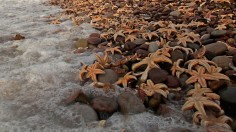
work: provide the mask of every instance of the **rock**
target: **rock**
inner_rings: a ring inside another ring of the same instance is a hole
[[[228,32],[225,30],[215,30],[211,32],[211,36],[214,37],[219,37],[224,35]]]
[[[229,49],[226,53],[226,55],[230,56],[234,56],[236,53],[236,49]]]
[[[124,46],[125,49],[128,50],[134,49],[137,45],[135,43],[131,42],[126,42]]]
[[[171,11],[169,15],[171,16],[178,17],[179,17],[180,13],[179,11],[172,11],[172,13]]]
[[[192,44],[187,44],[187,47],[192,49],[193,51],[198,50],[200,49],[200,45],[199,44],[191,43]]]
[[[139,48],[144,50],[148,50],[149,46],[150,45],[144,44],[143,44],[139,46]]]
[[[224,80],[220,79],[221,80],[216,80],[208,81],[209,88],[210,88],[214,91],[220,90],[221,88],[228,85],[229,83],[229,81],[228,80]]]
[[[118,110],[118,105],[116,99],[103,96],[97,96],[99,97],[95,97],[91,102],[91,105],[94,110],[98,112],[99,116],[99,119],[103,119],[104,121],[104,117],[106,119],[110,117],[112,114]]]
[[[118,76],[116,72],[114,70],[110,69],[106,69],[104,70],[105,74],[99,74],[98,76],[98,80],[99,82],[112,84],[116,82],[118,80]]]
[[[78,39],[75,43],[75,47],[76,49],[80,48],[84,48],[88,47],[87,39]]]
[[[182,59],[185,60],[185,56],[184,53],[180,50],[175,50],[170,52],[172,62],[174,62],[178,60],[178,59]]]
[[[170,74],[167,78],[167,80],[165,84],[170,88],[176,88],[180,86],[180,82],[178,78],[171,75]]]
[[[151,53],[156,52],[159,48],[159,46],[154,42],[150,44],[149,43],[148,51]]]
[[[222,70],[228,70],[229,68],[229,63],[232,63],[232,59],[228,58],[230,57],[224,56],[217,56],[213,58],[212,61],[216,63],[218,66],[222,68]]]
[[[155,68],[151,69],[148,73],[148,78],[151,79],[154,84],[160,83],[165,81],[166,79],[167,81],[168,76],[168,72],[159,68]]]
[[[88,104],[90,101],[89,97],[86,95],[80,90],[77,90],[73,92],[69,97],[65,99],[64,103],[67,105],[72,104],[70,103],[78,102],[86,104]]]
[[[208,40],[203,40],[202,43],[202,45],[205,45],[210,44],[216,42],[214,39],[206,39]]]
[[[205,53],[205,57],[209,60],[211,60],[215,57],[217,56],[213,53],[209,51],[206,51]]]
[[[209,51],[215,54],[216,55],[221,55],[227,51],[227,46],[224,44],[220,42],[215,42],[217,43],[212,43],[205,46],[206,47],[206,51]]]
[[[146,57],[150,54],[149,53],[147,50],[139,49],[136,51],[137,55],[139,55],[141,57]]]
[[[210,39],[210,34],[205,34],[201,37],[201,41],[204,41]]]
[[[160,104],[160,105],[157,111],[157,114],[162,116],[165,117],[169,117],[175,112],[166,104]]]
[[[147,41],[144,39],[140,38],[133,41],[133,43],[135,43],[137,45],[141,45],[145,43]]]
[[[85,122],[90,122],[97,121],[98,119],[98,117],[96,111],[88,105],[84,104],[81,104],[77,103],[71,106],[69,106],[69,108],[73,113],[78,114],[82,116],[84,118]]]
[[[149,103],[148,103],[150,108],[152,108],[155,112],[159,106],[161,102],[161,99],[162,95],[158,93],[155,93],[151,98],[149,101]]]
[[[234,86],[230,86],[220,91],[219,94],[221,98],[221,104],[224,109],[226,114],[230,116],[236,117],[236,112],[235,114],[236,108],[236,87]]]
[[[88,36],[90,37],[95,37],[100,38],[100,34],[98,33],[93,33]]]
[[[234,66],[236,66],[236,54],[234,55],[233,56],[232,61]]]
[[[146,111],[145,107],[140,99],[135,95],[129,92],[125,92],[121,94],[118,97],[118,103],[122,114],[134,114],[141,113]]]
[[[20,34],[16,34],[14,38],[14,40],[21,40],[26,38]]]
[[[236,120],[235,120],[231,123],[231,127],[233,131],[234,132],[236,131]]]
[[[97,45],[101,43],[102,42],[101,38],[95,37],[89,37],[87,40],[88,44],[95,45]]]
[[[236,43],[235,39],[231,38],[230,38],[228,39],[227,39],[226,43],[231,44],[229,45],[234,45]]]

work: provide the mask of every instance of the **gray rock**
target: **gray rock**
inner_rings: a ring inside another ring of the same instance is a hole
[[[215,42],[217,43],[213,43],[206,45],[206,50],[211,52],[215,54],[216,55],[221,55],[227,51],[228,50],[226,45],[220,42]]]
[[[147,41],[144,39],[140,38],[133,41],[133,43],[135,43],[137,45],[141,45],[145,43]]]
[[[91,102],[91,105],[93,109],[94,109],[98,112],[111,113],[113,113],[117,111],[118,109],[118,105],[116,99],[103,96],[97,96],[99,97],[95,97]]]
[[[231,116],[236,117],[236,112],[235,114],[236,108],[236,87],[234,86],[230,86],[225,89],[220,91],[219,93],[221,100],[221,104],[224,109],[226,113],[227,114]]]
[[[232,59],[226,56],[217,56],[213,58],[212,61],[214,62],[220,67],[224,70],[228,70],[229,68],[229,63],[232,63]]]
[[[149,45],[148,50],[150,53],[157,52],[155,51],[159,49],[159,47],[158,46],[155,42],[150,44]]]
[[[118,76],[116,72],[114,70],[110,69],[106,69],[104,70],[105,74],[99,74],[98,76],[98,80],[99,82],[112,84],[116,82],[118,80]]]
[[[179,11],[172,11],[171,13],[170,11],[170,16],[179,17],[180,13]]]
[[[225,30],[215,30],[211,32],[211,36],[214,37],[219,37],[224,35],[228,32]]]
[[[141,113],[146,111],[145,107],[141,100],[135,95],[129,92],[125,92],[121,94],[118,97],[118,103],[121,110],[121,113],[126,114],[134,114]]]
[[[71,106],[70,107],[70,111],[71,109],[72,113],[78,114],[82,116],[84,118],[85,122],[90,122],[99,120],[98,119],[98,117],[96,111],[88,105],[84,104],[81,104],[77,103]]]

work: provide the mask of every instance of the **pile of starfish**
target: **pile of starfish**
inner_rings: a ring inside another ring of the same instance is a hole
[[[220,96],[214,92],[219,89],[209,87],[209,81],[230,80],[230,78],[222,73],[222,68],[218,67],[216,63],[205,58],[206,48],[202,43],[202,39],[206,36],[196,29],[200,29],[206,27],[210,27],[216,30],[232,30],[236,27],[235,12],[230,11],[236,6],[234,0],[184,0],[180,1],[176,0],[88,0],[65,0],[61,2],[57,0],[51,0],[51,4],[59,5],[66,10],[64,14],[70,15],[72,21],[76,24],[80,24],[87,21],[95,28],[101,31],[100,37],[104,43],[98,44],[98,47],[104,50],[102,55],[96,54],[97,61],[90,65],[84,65],[81,70],[79,75],[80,81],[89,80],[93,82],[94,87],[109,89],[114,85],[119,85],[125,88],[129,87],[138,91],[141,99],[152,96],[156,93],[161,94],[163,98],[167,98],[168,94],[173,90],[164,83],[156,83],[149,79],[148,75],[151,70],[155,68],[163,69],[179,79],[183,73],[189,76],[185,83],[188,85],[193,85],[192,89],[186,92],[186,100],[182,108],[183,111],[190,110],[194,111],[193,116],[193,124],[209,127],[214,125],[219,126],[218,130],[230,130],[228,123],[233,120],[224,114],[224,110],[220,106]],[[147,55],[129,51],[130,43],[139,39],[145,40],[145,45],[149,46],[155,44],[159,48]],[[104,69],[113,69],[121,77],[113,84],[102,83],[97,80],[98,75],[105,74]],[[185,55],[187,59],[177,59],[173,61],[170,52],[178,50]],[[235,47],[227,42],[224,38],[218,40],[230,49]],[[193,43],[201,48],[196,49],[189,47]],[[170,11],[175,11],[176,15],[169,16]],[[57,19],[57,24],[60,22]]]

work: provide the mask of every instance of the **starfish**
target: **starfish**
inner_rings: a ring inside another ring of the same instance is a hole
[[[129,74],[131,74],[131,72],[128,72],[125,76],[119,79],[116,83],[117,84],[121,84],[124,86],[122,87],[127,87],[129,80],[133,79],[137,80],[138,79],[134,76]]]
[[[229,4],[231,4],[230,0],[212,0],[209,2],[213,2],[212,1],[216,3],[221,3],[225,2]]]
[[[164,37],[168,37],[167,38],[171,36],[172,33],[177,33],[177,30],[172,28],[161,28],[157,30],[159,31],[159,32],[165,35],[164,36]],[[167,35],[168,36],[166,36],[166,35]]]
[[[193,42],[199,42],[197,43],[201,44],[200,37],[200,35],[198,34],[193,33],[195,32],[189,32],[191,33],[186,33],[184,34],[191,38]]]
[[[125,37],[124,33],[122,32],[125,30],[120,30],[113,35],[114,41],[116,41],[116,38],[119,36]]]
[[[158,56],[159,55],[163,55],[167,57],[171,57],[170,52],[169,54],[170,48],[165,47],[165,48],[158,49],[157,51],[153,53],[154,55]]]
[[[233,120],[227,116],[223,115],[219,116],[220,117],[215,117],[214,115],[209,112],[208,111],[207,115],[202,114],[202,113],[198,111],[194,113],[193,118],[193,123],[197,125],[198,124],[202,124],[200,125],[208,127],[212,126],[216,126],[214,125],[221,127],[223,131],[230,130],[231,130],[231,127],[226,123],[232,122]],[[217,131],[220,131],[218,128]]]
[[[193,43],[193,41],[190,37],[185,35],[186,34],[177,34],[177,38],[178,40],[177,44],[180,45],[181,44],[185,47],[187,47],[187,42]]]
[[[104,57],[102,57],[98,54],[95,54],[97,59],[98,63],[104,67],[110,66],[109,65],[110,61],[111,63],[111,59],[108,55],[107,52],[104,52]]]
[[[162,95],[166,98],[167,98],[167,96],[169,93],[167,85],[166,85],[162,83],[155,84],[149,79],[148,81],[147,79],[147,84],[143,83],[141,84],[140,89],[142,89],[145,93],[147,96],[151,96],[155,93],[158,93]]]
[[[218,30],[222,30],[227,29],[226,24],[221,24],[219,25],[214,29]]]
[[[180,75],[186,71],[186,69],[182,68],[179,66],[180,64],[183,60],[184,59],[178,59],[177,61],[173,63],[173,65],[171,69],[172,75],[175,76],[176,74],[176,77],[180,78]]]
[[[125,42],[129,41],[130,40],[132,42],[137,39],[136,35],[127,35],[125,38]]]
[[[115,53],[116,52],[117,52],[121,54],[123,54],[121,50],[119,48],[121,47],[118,46],[114,47],[110,47],[105,50],[105,52],[111,52],[113,56]]]
[[[141,61],[137,63],[132,66],[132,70],[134,70],[143,65],[147,65],[147,66],[144,72],[142,72],[142,75],[140,80],[142,81],[140,82],[144,82],[147,78],[148,72],[149,71],[153,68],[160,68],[159,65],[158,65],[155,63],[161,62],[165,62],[172,63],[172,61],[167,57],[163,55],[159,55],[151,54],[147,57],[146,57]]]
[[[155,32],[145,32],[147,33],[142,33],[142,38],[147,40],[148,38],[150,40],[154,37],[158,37],[157,33]]]
[[[87,68],[87,73],[86,78],[90,78],[95,82],[97,82],[97,74],[102,74],[106,73],[102,70],[98,68],[100,66],[98,62],[95,62],[95,63],[88,67]]]
[[[210,61],[206,59],[193,59],[188,61],[184,64],[187,65],[188,65],[188,70],[191,71],[194,66],[200,65],[204,67],[205,69],[206,67],[206,70],[210,72],[211,70],[210,65],[213,65],[217,67],[217,64],[212,61]]]
[[[187,100],[183,106],[182,107],[182,111],[190,110],[195,108],[198,111],[204,115],[206,115],[206,112],[204,106],[212,107],[217,109],[217,110],[221,111],[221,107],[216,103],[215,102],[210,100],[208,97],[196,96],[191,96],[193,97],[189,97],[185,100]]]
[[[223,69],[222,68],[213,66],[211,66],[210,69],[209,74],[213,76],[218,79],[230,80],[231,79],[227,76],[219,72]]]
[[[79,78],[82,82],[83,81],[83,77],[86,72],[87,74],[87,69],[88,65],[84,65],[81,70],[79,74]]]
[[[189,96],[198,96],[207,97],[214,100],[220,100],[220,96],[214,93],[213,92],[210,88],[201,88],[200,84],[199,83],[195,83],[194,88],[194,89],[189,90],[187,94]]]
[[[197,69],[197,71],[195,70],[191,70],[193,71],[187,72],[192,76],[185,81],[187,85],[188,84],[194,83],[198,82],[202,87],[207,87],[206,79],[207,80],[219,80],[218,78],[210,74],[205,72],[205,68],[201,66],[200,65]]]
[[[123,33],[125,34],[128,33],[129,34],[138,32],[140,30],[134,29],[125,29]]]
[[[171,48],[173,51],[177,49],[184,51],[188,56],[189,53],[193,53],[193,50],[190,48],[188,48],[180,46],[173,46],[175,47],[171,47]]]
[[[196,59],[205,59],[206,61],[206,57],[204,56],[206,52],[206,47],[205,46],[201,46],[203,47],[199,50],[195,50],[194,54],[193,52],[193,57]]]

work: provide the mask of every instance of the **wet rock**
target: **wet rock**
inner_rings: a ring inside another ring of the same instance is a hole
[[[98,80],[99,82],[112,84],[116,82],[118,80],[118,76],[116,72],[114,70],[110,69],[106,69],[104,70],[105,74],[99,74],[98,76]]]
[[[133,41],[133,43],[135,43],[137,45],[141,45],[145,43],[147,41],[144,39],[140,38]]]
[[[228,80],[224,80],[220,79],[221,80],[216,80],[208,81],[208,84],[209,88],[210,88],[214,91],[220,90],[221,88],[228,85],[229,83],[229,81]]]
[[[87,40],[88,44],[95,45],[97,45],[101,43],[102,42],[101,38],[95,37],[89,37]]]
[[[208,40],[203,40],[202,43],[204,45],[210,44],[216,42],[214,39],[206,39]]]
[[[180,83],[181,88],[182,87],[186,86],[186,85],[185,81],[190,77],[188,75],[184,73],[185,74],[181,74],[179,79]]]
[[[235,39],[231,38],[229,38],[229,40],[228,38],[226,42],[231,45],[235,44],[236,43]]]
[[[172,11],[172,13],[171,11],[169,15],[171,16],[178,17],[179,17],[180,13],[179,11]]]
[[[180,86],[180,83],[178,78],[171,75],[170,74],[167,78],[167,80],[165,84],[170,88],[176,88]]]
[[[168,76],[168,72],[159,68],[153,68],[153,69],[149,71],[148,76],[149,80],[150,78],[154,84],[160,83],[165,81],[166,79],[167,81]]]
[[[134,49],[137,45],[135,43],[131,42],[126,42],[124,46],[125,49],[128,50]]]
[[[214,43],[212,43],[205,46],[207,51],[209,51],[215,54],[216,55],[221,55],[227,51],[227,46],[225,44],[218,42]]]
[[[236,108],[236,87],[234,86],[230,86],[225,89],[220,91],[219,94],[221,98],[221,104],[225,111],[225,113],[231,116],[236,117],[236,112],[235,114]]]
[[[210,39],[210,34],[205,34],[201,37],[201,41],[207,40]]]
[[[118,97],[118,102],[121,112],[121,113],[126,114],[134,114],[141,113],[146,111],[145,107],[140,99],[135,95],[129,92],[125,92],[121,94]]]
[[[75,43],[75,47],[76,49],[80,48],[84,48],[88,47],[87,39],[78,39]]]
[[[185,56],[183,52],[179,50],[175,50],[170,52],[172,62],[174,62],[178,60],[179,59],[183,59],[184,61],[185,57]]]
[[[141,57],[147,57],[149,53],[147,50],[141,49],[139,49],[135,52]]]
[[[97,96],[99,97],[95,97],[91,102],[91,106],[94,110],[98,112],[100,120],[101,119],[107,118],[109,117],[115,112],[118,110],[118,105],[116,99],[103,96]]]
[[[228,32],[225,30],[215,30],[211,32],[211,36],[214,37],[219,37],[224,35]]]
[[[193,43],[191,44],[187,44],[187,47],[192,49],[193,51],[198,50],[200,49],[200,45],[198,44]]]
[[[89,106],[90,105],[76,103],[76,104],[73,105],[68,108],[73,112],[73,113],[78,114],[82,116],[84,118],[85,122],[89,122],[96,121],[98,120],[98,116],[95,110]]]
[[[157,114],[162,116],[165,117],[169,117],[173,114],[173,110],[166,104],[160,104],[160,105],[157,111]]]
[[[233,54],[232,61],[234,66],[236,66],[236,53],[234,56]]]
[[[156,52],[159,48],[159,47],[155,42],[150,44],[149,43],[148,51],[151,53]]]
[[[217,56],[213,53],[209,51],[206,51],[205,53],[205,57],[209,60],[211,60],[215,57]]]
[[[161,99],[162,95],[158,93],[155,93],[151,98],[149,101],[149,103],[148,103],[150,108],[152,108],[155,112],[159,106],[161,102]]]
[[[100,34],[98,33],[93,33],[88,36],[90,37],[95,37],[100,38]]]
[[[213,58],[212,61],[216,63],[218,66],[222,68],[222,70],[228,70],[229,68],[229,63],[232,63],[232,59],[228,58],[230,57],[224,56],[217,56]]]

